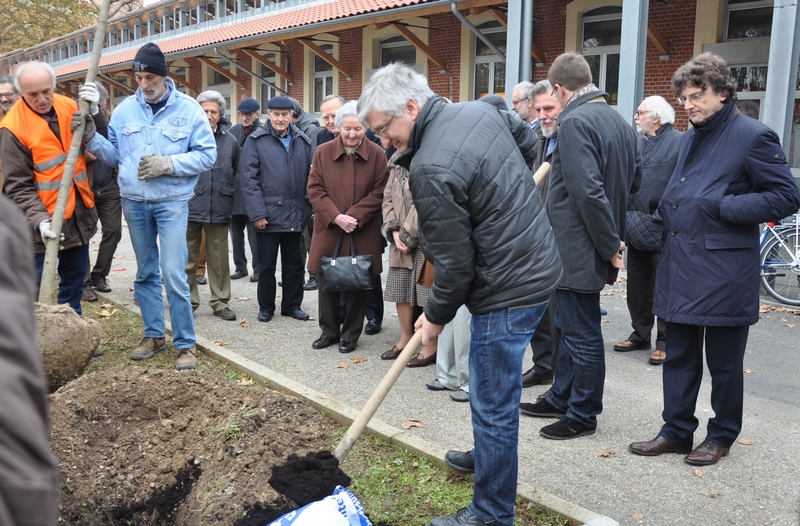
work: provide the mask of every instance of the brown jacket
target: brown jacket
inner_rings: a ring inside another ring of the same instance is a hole
[[[58,473],[56,461],[50,450],[49,435],[48,403],[42,366],[35,339],[33,260],[30,255],[30,235],[22,215],[5,196],[0,196],[0,270],[0,343],[0,451],[0,525],[33,526],[54,525],[56,521],[58,491]]]
[[[321,273],[320,256],[332,256],[342,230],[332,222],[338,214],[345,214],[354,217],[359,223],[353,234],[357,250],[360,255],[372,254],[373,258],[373,271],[376,275],[382,272],[382,251],[379,215],[383,194],[388,178],[387,162],[383,149],[365,138],[354,154],[350,155],[345,152],[341,139],[337,138],[319,146],[315,153],[308,183],[308,194],[316,215],[307,269]],[[345,237],[340,255],[350,255],[349,235]]]
[[[381,233],[389,243],[389,267],[413,269],[414,253],[419,247],[417,214],[408,184],[409,173],[404,167],[395,165],[394,160],[399,156],[396,152],[389,161],[389,181],[384,189],[382,210],[384,222],[381,229]],[[413,250],[407,254],[400,251],[396,246],[393,235],[394,231],[400,231],[400,240]]]

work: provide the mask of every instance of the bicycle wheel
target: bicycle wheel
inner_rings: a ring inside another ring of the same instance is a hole
[[[800,306],[800,240],[796,232],[788,234],[779,233],[783,244],[776,238],[771,239],[765,246],[761,252],[761,283],[766,292],[778,301],[795,306]]]

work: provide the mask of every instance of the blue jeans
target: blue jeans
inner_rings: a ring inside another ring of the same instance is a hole
[[[522,391],[522,361],[527,346],[547,306],[546,300],[537,305],[497,310],[485,314],[473,315],[471,323],[471,336],[469,360],[469,386],[474,442],[475,475],[473,500],[469,507],[471,512],[486,523],[511,526],[513,522],[518,470],[519,405]]]
[[[81,303],[84,281],[89,265],[89,248],[87,244],[58,251],[57,271],[60,278],[57,298],[58,304],[69,304],[78,314],[82,315]],[[45,258],[45,254],[35,254],[36,286],[36,301],[38,298]]]
[[[605,372],[605,355],[599,301],[599,293],[585,293],[559,289],[554,323],[560,334],[560,346],[557,357],[555,381],[546,399],[552,405],[562,410],[566,410],[566,416],[584,425],[596,428],[597,422],[596,415],[601,414]]]
[[[196,345],[190,291],[185,272],[188,259],[186,236],[188,213],[188,201],[165,201],[151,202],[135,201],[123,198],[122,205],[137,263],[137,271],[134,286],[144,324],[144,333],[146,337],[161,338],[166,336],[165,312],[162,290],[162,278],[166,289],[173,335],[173,344],[176,349],[187,349]]]

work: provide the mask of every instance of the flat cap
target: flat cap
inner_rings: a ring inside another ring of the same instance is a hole
[[[260,110],[260,104],[255,99],[251,98],[247,98],[238,103],[237,110],[243,113],[251,113]]]
[[[294,104],[291,98],[284,96],[275,96],[268,100],[267,105],[268,109],[286,109],[293,110]]]

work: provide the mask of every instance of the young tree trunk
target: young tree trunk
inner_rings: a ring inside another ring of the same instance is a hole
[[[80,126],[74,131],[60,185],[56,207],[53,214],[51,228],[56,235],[55,239],[46,239],[46,250],[41,282],[39,298],[39,303],[54,304],[55,278],[62,226],[70,188],[72,188],[75,165],[79,154],[85,124],[82,119]],[[96,77],[104,41],[107,21],[109,17],[110,0],[102,0],[99,9],[98,19],[91,58],[85,82],[93,82]],[[82,118],[90,113],[90,104],[85,101],[80,101],[79,108]],[[75,199],[80,199],[80,195],[76,195]]]

